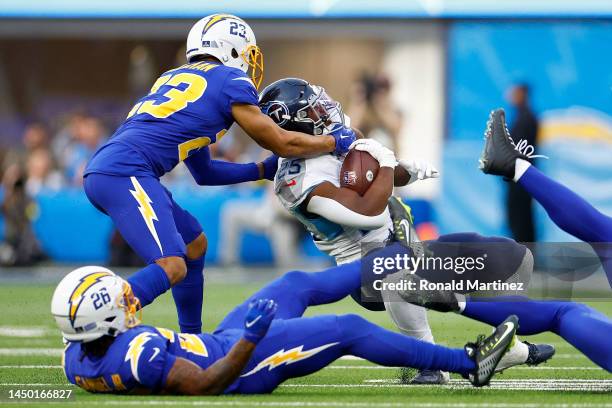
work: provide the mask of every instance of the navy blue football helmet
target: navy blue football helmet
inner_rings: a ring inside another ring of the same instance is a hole
[[[260,93],[259,106],[263,113],[269,116],[283,129],[315,135],[330,134],[344,125],[344,115],[340,104],[329,97],[323,88],[309,83],[303,79],[295,78],[284,78],[269,85]]]

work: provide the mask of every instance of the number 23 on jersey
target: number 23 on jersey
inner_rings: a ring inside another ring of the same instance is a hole
[[[151,96],[158,94],[158,98],[166,100],[161,101],[149,99],[136,104],[129,113],[127,117],[129,118],[137,114],[147,113],[156,118],[166,118],[176,112],[185,108],[191,103],[199,99],[205,92],[207,85],[206,79],[201,76],[195,74],[182,72],[182,73],[162,75],[154,84],[149,94]],[[171,87],[162,93],[157,94],[163,86],[164,88]]]

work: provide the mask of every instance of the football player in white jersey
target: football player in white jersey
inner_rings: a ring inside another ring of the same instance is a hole
[[[403,186],[418,180],[438,177],[438,171],[430,164],[419,160],[397,161],[393,152],[371,139],[361,139],[354,143],[354,148],[370,153],[379,163],[380,169],[377,176],[362,197],[352,190],[340,187],[340,171],[345,156],[329,154],[310,158],[281,158],[275,180],[275,191],[283,206],[302,223],[312,235],[315,245],[322,251],[333,257],[338,265],[360,259],[365,250],[378,246],[391,239],[393,232],[393,221],[388,209],[389,201],[396,209],[401,201],[391,196],[394,186]],[[287,78],[275,82],[264,89],[260,95],[260,108],[281,127],[315,135],[329,134],[341,126],[350,126],[350,119],[343,112],[340,104],[329,97],[324,89],[297,78]],[[361,293],[352,293],[354,300],[369,310],[387,310],[395,324],[402,333],[433,343],[434,339],[424,309],[400,302],[387,291],[373,293],[363,288]],[[442,384],[448,382],[448,374],[437,371],[422,371],[410,382],[418,384]],[[502,367],[525,363],[531,357],[529,347],[525,344],[517,342],[516,350],[505,357],[506,363]],[[411,223],[409,238],[414,244],[420,241]],[[388,276],[387,280],[400,279],[400,274]],[[408,207],[405,219],[412,221]]]

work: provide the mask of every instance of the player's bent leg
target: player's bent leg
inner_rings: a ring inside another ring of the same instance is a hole
[[[228,329],[241,328],[250,302],[255,299],[273,299],[278,305],[277,318],[284,319],[300,317],[309,306],[332,303],[342,299],[355,291],[360,290],[362,282],[362,262],[372,263],[372,259],[377,256],[393,256],[398,253],[405,252],[405,248],[400,245],[393,245],[378,250],[365,256],[362,260],[336,266],[327,269],[321,272],[310,273],[299,271],[289,272],[278,278],[258,291],[227,315],[217,328],[215,333]],[[368,266],[364,266],[366,270],[372,270]]]
[[[174,222],[173,203],[166,191],[155,177],[126,177],[91,174],[84,179],[85,191],[90,201],[109,216],[125,240],[132,248],[149,265],[134,274],[128,280],[143,307],[170,288],[171,284],[178,282],[184,277],[186,270],[184,259],[186,248]]]

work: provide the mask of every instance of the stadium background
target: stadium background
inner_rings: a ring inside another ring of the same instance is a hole
[[[105,136],[109,136],[138,96],[150,86],[133,79],[135,65],[155,76],[182,61],[182,45],[191,23],[201,16],[222,10],[240,15],[251,23],[266,57],[265,84],[284,76],[300,76],[325,87],[331,96],[348,106],[352,87],[364,73],[384,72],[390,81],[392,101],[403,117],[397,144],[400,158],[414,156],[429,160],[441,169],[442,180],[421,183],[398,192],[412,205],[425,236],[457,231],[477,231],[484,234],[508,234],[503,211],[503,181],[481,175],[477,168],[483,128],[489,109],[508,105],[504,93],[515,82],[531,83],[534,108],[540,117],[540,149],[553,159],[540,162],[545,171],[580,193],[604,212],[612,213],[612,70],[610,3],[595,1],[581,2],[579,8],[570,1],[546,2],[496,2],[495,7],[484,1],[468,1],[459,6],[453,1],[314,1],[291,5],[270,1],[252,3],[247,1],[215,2],[214,6],[183,0],[170,3],[134,1],[117,4],[100,1],[80,2],[67,0],[50,2],[28,0],[0,6],[0,148],[5,156],[3,170],[12,157],[27,161],[21,136],[32,121],[43,122],[52,137],[70,130],[71,115],[85,112],[101,121]],[[28,215],[40,244],[53,263],[108,262],[112,228],[111,222],[88,203],[77,180],[72,180],[61,167],[62,157],[53,158],[62,179],[55,187],[38,190]],[[264,199],[264,186],[256,183],[233,187],[197,187],[180,168],[168,183],[178,202],[197,216],[209,237],[208,264],[215,264],[224,227],[220,214],[228,202]],[[245,232],[240,235],[242,264],[269,264],[274,257],[265,233]],[[568,239],[538,210],[538,239],[557,242]],[[260,155],[238,135],[221,143],[242,145],[239,159],[257,159]],[[301,237],[300,252],[310,259],[323,259],[305,236]],[[5,231],[0,217],[0,240]]]

